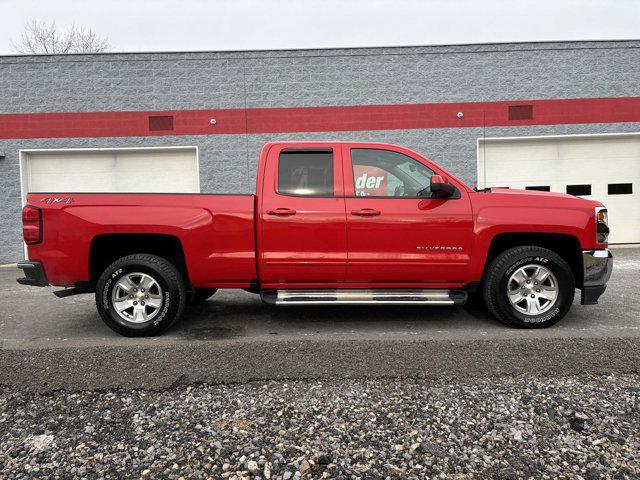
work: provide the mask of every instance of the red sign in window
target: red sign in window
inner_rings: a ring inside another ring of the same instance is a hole
[[[376,167],[355,165],[354,170],[355,190],[356,196],[388,196],[387,187],[387,173],[386,171]]]

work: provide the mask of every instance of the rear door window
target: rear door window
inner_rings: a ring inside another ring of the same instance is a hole
[[[286,149],[280,153],[278,165],[278,181],[277,192],[284,195],[329,197],[334,195],[333,151],[329,149]]]

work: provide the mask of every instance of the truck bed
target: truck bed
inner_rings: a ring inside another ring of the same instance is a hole
[[[45,274],[50,285],[73,286],[81,281],[90,281],[91,263],[91,247],[98,241],[117,241],[117,235],[136,235],[140,238],[147,234],[163,234],[178,240],[182,247],[190,282],[197,287],[230,287],[247,288],[256,277],[254,221],[255,195],[203,194],[64,193],[32,193],[27,196],[27,204],[42,209],[43,242],[29,247],[29,260],[42,262],[46,267]]]

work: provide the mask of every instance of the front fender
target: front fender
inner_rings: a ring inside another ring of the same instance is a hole
[[[583,209],[560,209],[551,207],[501,206],[491,206],[482,208],[477,211],[474,227],[474,245],[473,249],[475,260],[473,267],[473,278],[481,278],[492,242],[499,235],[512,233],[517,234],[545,234],[566,235],[576,238],[581,249],[590,244],[590,225],[593,221],[593,214]]]

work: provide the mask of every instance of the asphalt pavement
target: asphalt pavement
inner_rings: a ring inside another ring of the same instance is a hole
[[[580,306],[578,290],[574,307],[558,325],[544,330],[512,330],[495,321],[482,307],[410,307],[338,306],[276,307],[264,305],[256,295],[240,291],[220,291],[205,304],[188,308],[182,320],[161,337],[132,339],[118,336],[102,323],[95,309],[93,294],[58,299],[52,295],[53,289],[17,285],[18,269],[0,267],[0,384],[37,390],[113,388],[162,388],[188,383],[218,383],[290,378],[448,378],[470,376],[595,373],[635,373],[640,371],[640,299],[636,286],[640,263],[640,248],[614,249],[615,267],[609,286],[598,306]]]

